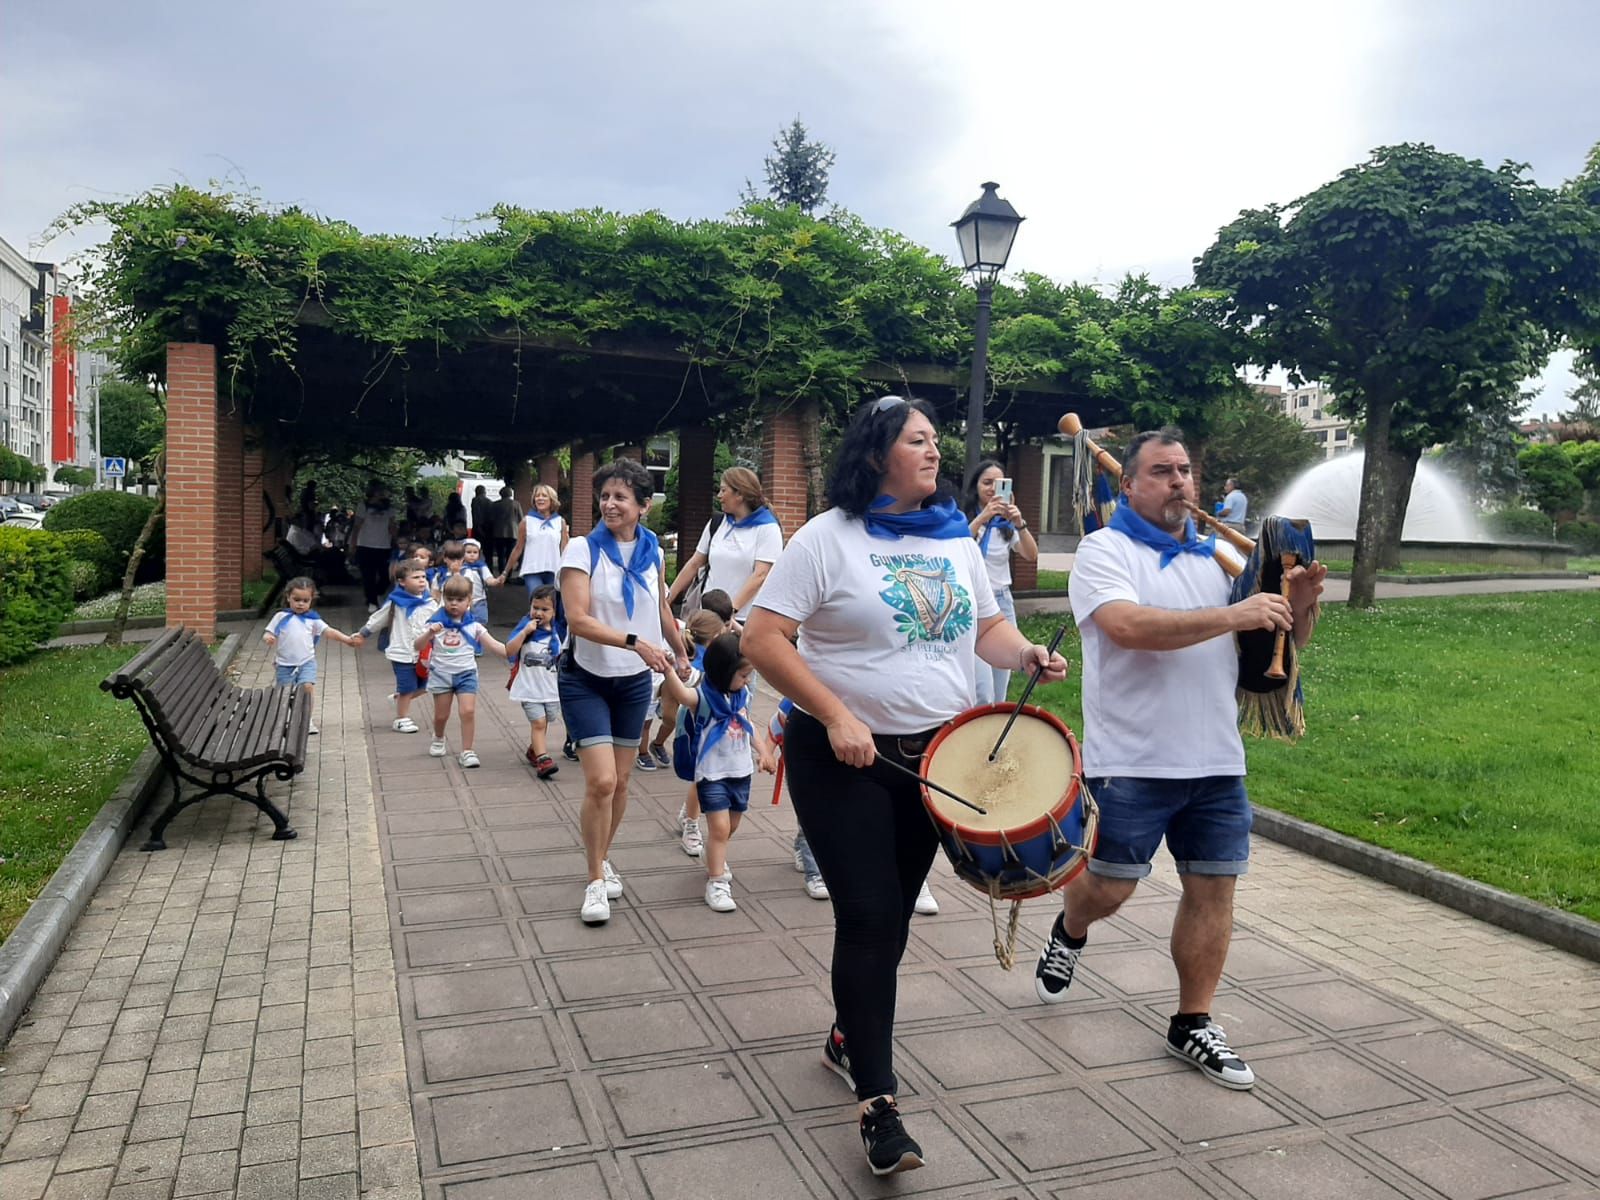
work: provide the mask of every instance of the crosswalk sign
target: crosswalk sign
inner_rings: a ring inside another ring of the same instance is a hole
[[[103,458],[103,475],[107,478],[122,478],[126,476],[126,458],[121,456],[108,456]]]

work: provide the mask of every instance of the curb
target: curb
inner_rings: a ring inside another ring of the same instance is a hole
[[[1400,854],[1253,804],[1254,832],[1279,843],[1378,880],[1486,922],[1593,961],[1600,962],[1600,923],[1547,907],[1481,883],[1460,877]]]
[[[1589,578],[1585,573],[1572,571],[1527,571],[1523,572],[1502,572],[1458,573],[1435,575],[1404,575],[1381,572],[1376,578],[1377,582],[1400,585],[1418,585],[1509,580],[1583,580]],[[1328,578],[1348,581],[1353,577],[1349,572],[1329,572]]]
[[[57,630],[55,637],[96,634],[109,632],[114,622],[110,619],[90,619],[77,621],[64,622]],[[165,615],[129,617],[123,628],[127,630],[164,628],[166,621]],[[219,610],[216,617],[218,622],[252,620],[261,615],[254,609]]]
[[[144,811],[147,800],[165,777],[161,760],[153,746],[147,746],[0,948],[0,1046],[4,1046],[54,962],[73,927]],[[240,648],[239,635],[229,635],[214,653],[220,670],[226,671]]]

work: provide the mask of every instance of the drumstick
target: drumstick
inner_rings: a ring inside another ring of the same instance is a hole
[[[987,815],[987,810],[969,801],[947,788],[928,779],[907,767],[878,752],[875,761],[885,764],[913,778],[930,789],[938,792],[974,811],[981,815]]]
[[[1279,629],[1276,634],[1272,661],[1265,673],[1265,679],[1286,679],[1284,664],[1287,630]],[[1290,596],[1289,572],[1298,562],[1298,555],[1293,552],[1280,554],[1280,562],[1283,573],[1281,579],[1281,594],[1287,601]]]
[[[1064,622],[1055,633],[1047,649],[1046,663],[1037,665],[988,757],[989,762],[994,762],[1006,738],[1040,678],[1049,658],[1055,654],[1066,632],[1066,626]]]
[[[1185,500],[1185,504],[1193,516],[1231,544],[1248,559],[1255,552],[1255,543],[1242,533],[1224,524],[1191,501]],[[1122,477],[1121,465],[1112,455],[1092,440],[1085,438],[1085,445],[1091,455],[1105,472],[1120,481]],[[1066,413],[1058,420],[1058,430],[1068,436],[1076,436],[1082,432],[1083,426],[1077,413]],[[1242,566],[1229,557],[1219,555],[1214,559],[1231,577],[1236,578],[1242,573]]]

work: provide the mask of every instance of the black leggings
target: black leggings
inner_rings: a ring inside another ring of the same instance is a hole
[[[784,732],[785,769],[796,813],[829,892],[836,920],[831,976],[837,1023],[845,1037],[859,1100],[896,1094],[897,1083],[892,1066],[892,1041],[898,967],[906,945],[915,900],[935,856],[938,840],[914,781],[880,764],[862,770],[844,765],[834,755],[825,727],[808,715],[796,709]]]
[[[367,604],[379,605],[390,590],[389,567],[392,552],[388,549],[357,546],[356,555]]]

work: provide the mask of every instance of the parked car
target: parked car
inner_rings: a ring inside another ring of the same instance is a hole
[[[32,529],[41,529],[43,522],[43,516],[35,512],[20,512],[13,515],[8,516],[0,523],[8,527]]]
[[[53,505],[61,496],[54,494],[24,493],[17,493],[12,497],[21,503],[31,506],[34,510],[42,511]]]
[[[36,513],[37,509],[32,505],[22,500],[18,495],[0,495],[0,521],[22,513]]]

